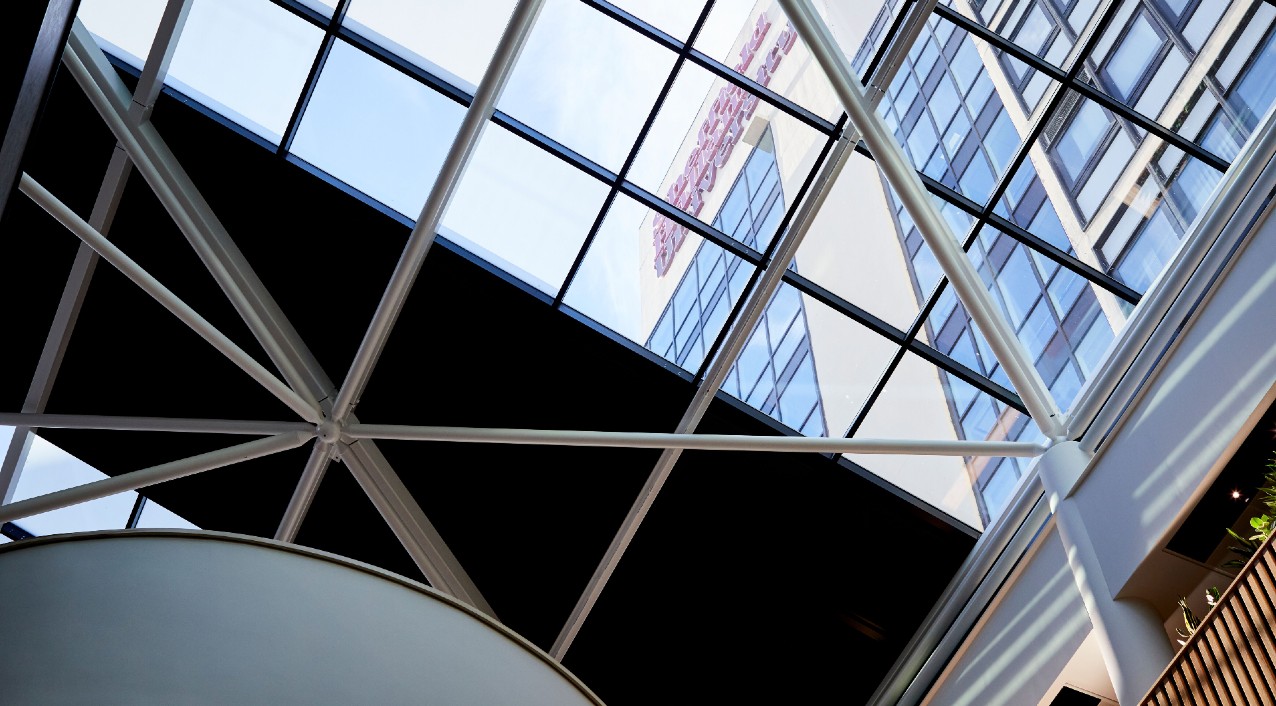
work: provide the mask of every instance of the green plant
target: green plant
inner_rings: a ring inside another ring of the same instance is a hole
[[[1254,533],[1245,538],[1229,528],[1226,533],[1238,543],[1227,548],[1242,558],[1234,558],[1224,563],[1222,567],[1237,569],[1243,567],[1262,543],[1269,539],[1276,530],[1276,506],[1276,456],[1267,464],[1262,485],[1258,489],[1258,500],[1269,512],[1250,519],[1249,523]]]
[[[1178,602],[1185,624],[1185,628],[1176,628],[1176,632],[1180,637],[1178,644],[1183,645],[1199,626],[1201,621],[1193,612],[1188,605],[1185,597],[1180,596]],[[1215,586],[1206,590],[1206,601],[1211,609],[1218,603],[1220,596],[1220,590]]]

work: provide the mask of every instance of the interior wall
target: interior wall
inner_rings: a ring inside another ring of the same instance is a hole
[[[1067,562],[1063,546],[1052,525],[1038,538],[1035,550],[1012,575],[998,598],[976,625],[966,643],[954,658],[924,702],[925,706],[979,706],[989,704],[1035,704],[1048,694],[1091,631],[1090,623]]]
[[[1269,405],[1276,390],[1276,318],[1270,309],[1276,300],[1276,224],[1264,214],[1249,242],[1234,255],[1233,263],[1163,361],[1114,434],[1103,445],[1074,496],[1097,548],[1106,583],[1121,597],[1144,597],[1165,616],[1175,611],[1179,583],[1195,584],[1204,570],[1160,550]],[[1058,679],[1092,630],[1056,533],[1041,536],[1034,553],[1008,582],[928,696],[927,704],[1038,703],[1062,682]]]

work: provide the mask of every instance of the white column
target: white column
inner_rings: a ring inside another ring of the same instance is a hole
[[[1056,527],[1068,557],[1069,565],[1096,634],[1103,659],[1119,700],[1123,704],[1138,704],[1173,658],[1174,651],[1165,632],[1163,622],[1151,605],[1138,598],[1116,598],[1104,577],[1099,558],[1105,537],[1092,538],[1087,530],[1084,516],[1071,494],[1081,480],[1092,455],[1073,440],[1054,445],[1038,462],[1040,478],[1056,522]]]

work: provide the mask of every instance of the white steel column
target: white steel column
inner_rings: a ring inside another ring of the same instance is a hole
[[[947,440],[895,440],[831,437],[730,435],[713,434],[629,432],[417,426],[377,424],[350,424],[343,429],[343,435],[352,439],[385,439],[469,443],[713,450],[814,453],[837,453],[894,454],[944,456],[1001,456],[1034,457],[1045,452],[1046,446],[1027,442]]]
[[[414,561],[433,585],[441,584],[449,587],[449,592],[469,603],[490,616],[496,615],[469,576],[460,569],[460,564],[448,546],[438,538],[439,534],[397,474],[377,471],[389,465],[372,441],[363,440],[349,445],[338,445],[340,457],[361,487],[397,536]]]
[[[290,422],[185,418],[138,417],[34,413],[0,413],[0,425],[23,426],[36,428],[81,429],[242,435],[273,435],[294,432],[315,434],[315,425],[294,421]]]
[[[782,235],[772,260],[747,298],[739,317],[723,341],[721,349],[709,367],[676,428],[676,433],[687,434],[694,432],[782,280],[783,273],[794,259],[801,243],[830,190],[852,152],[852,147],[859,139],[857,127],[852,123],[844,131],[814,183],[810,193],[794,216],[787,231]],[[551,656],[561,660],[568,650],[668,477],[683,452],[681,448],[666,448],[660,457],[550,650]],[[884,85],[889,83],[898,67],[898,56],[888,51],[880,82]],[[909,25],[910,36],[917,36],[925,21]],[[926,0],[923,4],[928,13],[934,0]]]
[[[1099,557],[1100,551],[1087,530],[1084,517],[1071,495],[1080,481],[1092,456],[1073,440],[1054,445],[1038,462],[1039,475],[1056,522],[1056,528],[1067,554],[1069,565],[1096,634],[1101,654],[1120,703],[1137,704],[1157,680],[1174,655],[1162,621],[1151,605],[1140,599],[1115,597],[1104,576]]]
[[[321,440],[316,440],[297,486],[274,536],[277,541],[293,542],[317,491],[335,450],[334,444]]]
[[[65,205],[24,172],[20,182],[20,190],[38,205],[90,246],[131,280],[291,409],[305,420],[319,422],[319,413],[301,397],[195,311]]]
[[[268,437],[144,469],[0,506],[0,523],[6,522],[126,492],[295,448],[305,443],[311,436],[303,431]]]
[[[131,119],[132,106],[126,87],[84,26],[78,20],[72,30],[63,62],[173,220],[283,377],[316,411],[310,415],[318,419],[318,399],[311,390],[318,385],[298,365],[296,351],[287,346],[288,334],[294,333],[200,193],[149,121],[138,122]]]
[[[79,247],[23,404],[23,412],[43,412],[80,311],[88,284],[96,267],[98,256],[86,243]],[[180,34],[192,0],[170,0],[166,7],[132,98],[129,116],[135,123],[145,120],[160,92]],[[89,219],[90,225],[103,234],[108,233],[133,165],[118,143],[105,174]],[[0,468],[0,504],[9,503],[33,441],[34,427],[19,426],[15,429]]]
[[[468,165],[469,160],[494,112],[496,104],[511,74],[543,4],[543,0],[521,0],[516,6],[464,117],[432,189],[410,235],[406,246],[336,398],[331,417],[341,424],[356,404],[378,359],[431,245],[450,200]]]
[[[942,218],[892,133],[867,103],[849,61],[808,0],[779,0],[799,34],[811,49],[837,92],[852,122],[863,134],[863,138],[883,174],[903,203],[973,321],[981,330],[1033,420],[1049,439],[1064,439],[1065,427],[1060,410],[1017,336],[988,292],[946,221]]]
[[[127,88],[83,27],[78,25],[72,32],[64,60],[100,114],[115,133],[182,232],[244,318],[286,380],[303,395],[318,400],[323,411],[330,411],[333,383],[279,307],[157,131],[148,121],[135,125],[119,120],[127,109]],[[411,520],[422,511],[409,494],[376,506],[433,587],[479,607],[487,605],[432,525]],[[398,482],[397,473],[375,448],[364,457],[358,473],[385,485]],[[305,474],[285,515],[304,516],[305,506],[291,506],[314,495],[320,475]],[[453,562],[442,569],[435,570],[444,561]],[[425,561],[426,555],[439,560],[432,563]],[[347,421],[358,422],[352,414]],[[415,550],[425,546],[424,554]]]

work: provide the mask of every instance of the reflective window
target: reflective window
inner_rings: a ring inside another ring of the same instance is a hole
[[[1058,164],[1067,175],[1072,182],[1079,181],[1085,167],[1089,162],[1106,136],[1111,120],[1108,115],[1098,104],[1091,101],[1083,101],[1079,109],[1054,146],[1058,158]]]
[[[1164,38],[1154,27],[1147,12],[1141,12],[1131,21],[1119,43],[1105,63],[1104,74],[1115,92],[1116,97],[1126,101],[1133,101],[1137,95],[1136,91],[1159,54],[1164,43]]]

